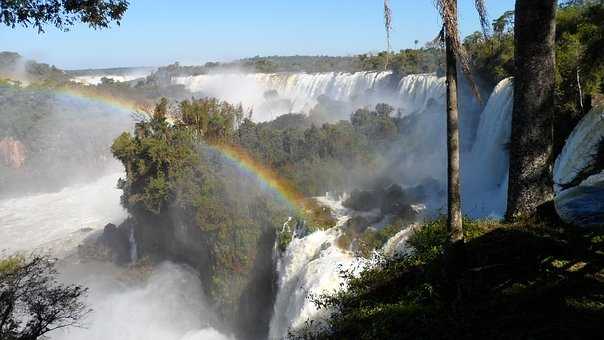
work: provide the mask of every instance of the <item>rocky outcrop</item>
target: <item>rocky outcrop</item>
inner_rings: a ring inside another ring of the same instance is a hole
[[[557,212],[565,222],[584,227],[595,226],[604,226],[604,107],[596,107],[584,117],[570,135],[561,153],[556,160],[554,168],[555,195],[555,204]]]
[[[0,161],[6,166],[17,169],[21,168],[24,164],[26,159],[26,150],[25,146],[21,142],[10,137],[0,139]]]

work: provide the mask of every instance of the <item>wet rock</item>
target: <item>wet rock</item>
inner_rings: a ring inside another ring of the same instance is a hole
[[[98,245],[106,249],[110,255],[112,261],[122,264],[130,262],[130,256],[128,235],[124,228],[119,228],[110,222],[104,228],[103,233],[99,240]]]
[[[382,200],[381,209],[382,214],[394,214],[401,210],[405,205],[408,205],[408,201],[407,196],[403,190],[399,185],[393,184],[387,188],[385,192]]]
[[[350,195],[348,199],[344,201],[342,205],[347,208],[358,211],[370,211],[379,208],[381,204],[381,196],[379,192],[373,191],[369,191],[353,190]]]
[[[355,216],[351,218],[346,222],[346,228],[353,232],[353,233],[360,234],[362,233],[369,227],[370,223],[367,219],[361,216]]]

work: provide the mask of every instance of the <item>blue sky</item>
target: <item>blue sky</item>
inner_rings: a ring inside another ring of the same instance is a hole
[[[131,5],[120,26],[97,32],[84,26],[76,26],[66,33],[49,28],[45,34],[37,34],[34,30],[0,28],[0,45],[2,50],[16,51],[27,57],[69,69],[99,67],[164,65],[176,61],[186,64],[199,64],[208,61],[225,61],[258,55],[349,55],[385,49],[382,9],[383,2],[379,0],[229,0],[218,1],[186,0],[159,1],[154,0],[130,0]],[[432,0],[391,0],[394,30],[392,36],[393,50],[412,47],[416,38],[422,44],[434,38],[439,29],[439,19]],[[462,35],[479,29],[479,24],[473,5],[474,0],[459,0]],[[495,18],[514,7],[514,0],[487,0],[490,17]]]

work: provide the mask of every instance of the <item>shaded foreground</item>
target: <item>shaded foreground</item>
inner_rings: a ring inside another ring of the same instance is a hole
[[[585,231],[580,232],[551,218],[539,217],[509,225],[486,221],[464,221],[467,242],[463,250],[463,259],[457,267],[456,274],[445,280],[443,246],[447,238],[444,221],[433,222],[418,230],[408,241],[416,249],[413,255],[393,260],[385,260],[356,278],[350,278],[348,291],[317,299],[316,304],[335,310],[331,318],[317,330],[316,323],[292,334],[292,338],[315,339],[443,339],[447,338],[534,339],[554,338],[577,339],[595,338],[604,331],[604,232]]]

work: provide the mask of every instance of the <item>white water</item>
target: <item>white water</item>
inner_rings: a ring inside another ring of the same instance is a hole
[[[294,237],[283,253],[276,252],[278,280],[278,291],[270,325],[269,340],[282,339],[291,331],[307,328],[312,331],[326,326],[322,321],[329,315],[330,311],[325,309],[318,310],[311,297],[319,297],[323,294],[331,294],[346,288],[346,283],[342,276],[342,270],[355,276],[369,266],[373,265],[380,256],[398,256],[408,254],[413,251],[406,242],[417,226],[413,225],[402,230],[385,243],[380,253],[369,259],[355,256],[352,252],[340,249],[336,244],[336,240],[341,233],[341,229],[352,215],[352,212],[342,206],[342,198],[336,200],[325,196],[316,198],[320,203],[331,208],[335,215],[337,222],[335,226],[325,231],[320,230],[303,237]],[[290,227],[291,218],[283,228]]]
[[[483,111],[478,127],[475,141],[468,155],[463,159],[462,168],[462,201],[464,212],[474,217],[502,217],[506,209],[509,157],[507,146],[510,141],[511,129],[511,122],[513,103],[513,80],[509,78],[502,81],[496,86]]]
[[[594,154],[596,153],[598,144],[604,136],[604,109],[600,108],[595,108],[582,119],[568,138],[562,151],[556,160],[554,167],[554,181],[557,185],[555,188],[558,193],[562,188],[558,184],[570,183],[583,169],[587,167]]]
[[[604,108],[595,108],[586,115],[579,123],[568,138],[565,145],[554,166],[555,198],[556,208],[561,218],[567,222],[581,226],[604,225],[604,171],[590,176],[574,187],[564,189],[559,185],[570,183],[581,171],[587,167],[597,151],[599,142],[604,138]]]
[[[358,72],[352,73],[328,72],[311,74],[303,73],[240,73],[210,74],[173,78],[172,83],[184,85],[187,89],[234,103],[240,103],[246,108],[253,108],[255,112],[262,116],[254,116],[254,120],[263,121],[272,119],[281,114],[292,112],[309,112],[317,103],[319,96],[326,96],[333,100],[352,103],[357,107],[385,102],[411,113],[426,106],[430,99],[441,100],[444,95],[444,80],[431,75],[411,75],[403,78],[398,85],[392,86],[392,72]],[[270,103],[271,99],[265,98],[265,92],[275,90],[282,101],[278,103]],[[439,83],[434,86],[435,79]],[[283,100],[289,103],[284,105]]]
[[[352,270],[357,272],[364,267],[366,261],[355,257],[349,252],[340,249],[336,246],[335,242],[340,233],[338,229],[348,218],[348,216],[339,214],[345,212],[340,203],[323,198],[322,202],[333,205],[339,221],[335,227],[325,231],[317,231],[304,237],[293,239],[282,254],[277,254],[278,291],[270,324],[269,339],[281,339],[288,335],[288,331],[304,327],[305,323],[310,320],[318,321],[327,314],[324,309],[319,310],[310,298],[312,296],[318,297],[322,294],[334,293],[342,288],[345,281],[341,276],[341,270]]]
[[[72,77],[72,81],[86,85],[98,85],[102,83],[102,78],[107,78],[112,80],[116,82],[128,82],[134,80],[145,78],[153,72],[153,69],[138,69],[133,71],[126,74],[121,74],[103,73],[87,75]]]
[[[119,203],[121,191],[116,188],[117,180],[122,173],[116,173],[96,180],[88,184],[68,187],[54,193],[37,194],[23,197],[0,200],[0,246],[6,253],[23,252],[28,252],[32,250],[50,251],[56,256],[62,256],[68,253],[88,235],[90,231],[102,229],[107,223],[114,223],[119,224],[127,215]]]

